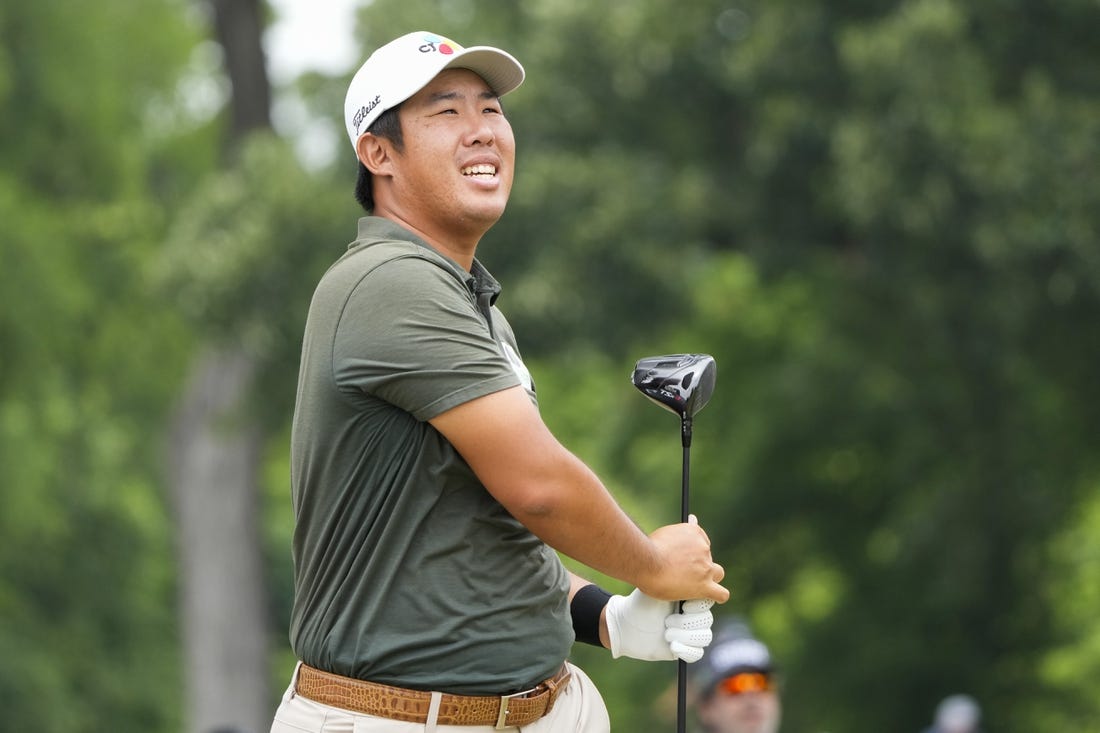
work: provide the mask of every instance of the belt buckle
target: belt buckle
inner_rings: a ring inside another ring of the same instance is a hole
[[[496,723],[494,727],[495,730],[502,730],[507,727],[506,720],[511,699],[528,696],[537,687],[532,689],[519,692],[509,695],[505,695],[501,696],[498,714]]]

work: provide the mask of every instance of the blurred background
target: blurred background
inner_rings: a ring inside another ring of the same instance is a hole
[[[415,28],[509,49],[526,65],[528,81],[504,101],[519,142],[517,179],[508,211],[478,253],[506,288],[501,299],[538,385],[544,418],[562,441],[594,468],[647,530],[679,518],[679,420],[648,403],[628,382],[638,357],[682,351],[712,353],[719,367],[715,397],[695,421],[691,506],[711,536],[733,597],[718,613],[745,616],[781,666],[786,733],[921,731],[944,695],[965,691],[982,703],[987,729],[1001,733],[1100,730],[1100,213],[1100,61],[1097,0],[767,0],[596,0],[378,0],[353,4],[341,36],[308,22],[323,10],[249,0],[4,0],[0,19],[0,730],[56,733],[265,731],[294,663],[286,641],[291,589],[288,435],[303,320],[315,281],[355,235],[354,162],[340,120],[348,78],[374,46]],[[579,646],[575,657],[601,686],[617,731],[672,730],[676,665],[620,660]],[[294,62],[294,52],[319,43],[339,51],[322,67]]]

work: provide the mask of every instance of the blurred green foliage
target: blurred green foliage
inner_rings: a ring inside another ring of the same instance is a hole
[[[526,65],[528,82],[504,101],[519,142],[519,170],[509,210],[479,254],[505,287],[500,303],[517,329],[550,428],[596,470],[646,528],[677,518],[680,457],[677,422],[632,391],[627,376],[637,357],[700,350],[718,359],[717,393],[695,423],[692,505],[710,534],[734,596],[718,615],[746,615],[783,666],[785,731],[920,730],[943,695],[965,690],[982,701],[991,731],[1088,730],[1100,725],[1093,683],[1100,668],[1100,625],[1094,615],[1100,581],[1100,474],[1095,447],[1100,430],[1100,297],[1100,79],[1092,36],[1100,10],[1089,0],[1004,4],[955,0],[581,3],[574,0],[374,0],[358,14],[364,50],[415,27],[512,50]],[[162,459],[164,425],[192,351],[205,337],[236,339],[262,361],[254,410],[272,434],[263,474],[273,611],[273,691],[290,672],[284,632],[290,603],[286,439],[304,311],[317,276],[355,234],[351,159],[316,169],[299,164],[287,142],[256,135],[228,168],[219,168],[219,78],[198,6],[179,0],[82,6],[50,0],[0,7],[0,218],[0,567],[0,690],[7,729],[55,731],[175,731],[182,721],[172,538]],[[575,654],[603,690],[617,731],[671,728],[675,667],[622,660],[581,647]],[[343,136],[338,116],[347,79],[308,75],[292,90]]]
[[[147,124],[153,103],[167,104],[201,32],[180,20],[180,3],[80,5],[47,0],[36,4],[5,3],[0,14],[0,220],[4,221],[0,245],[0,566],[0,694],[6,710],[4,729],[69,733],[101,731],[106,724],[118,730],[173,730],[179,727],[179,664],[170,525],[159,481],[160,423],[172,396],[189,342],[188,332],[142,277],[145,264],[156,253],[172,214],[161,198],[183,191],[206,170],[174,165],[180,142]],[[188,157],[203,160],[202,132],[196,127],[188,141]]]

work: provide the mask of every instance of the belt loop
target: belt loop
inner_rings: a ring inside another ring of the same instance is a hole
[[[563,683],[568,684],[570,680],[571,672],[565,676],[556,680],[553,678],[546,680],[545,684],[550,692],[545,710],[543,715],[548,715],[552,709],[560,693],[558,687]]]
[[[286,691],[284,698],[284,702],[288,702],[294,698],[297,694],[298,676],[303,663],[302,661],[298,660],[295,665],[292,675],[291,682]]]
[[[426,723],[425,733],[435,733],[438,719],[439,711],[442,699],[442,692],[432,691]]]

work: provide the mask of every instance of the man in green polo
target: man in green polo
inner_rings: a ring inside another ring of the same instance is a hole
[[[447,730],[608,731],[608,711],[587,675],[565,660],[575,639],[609,648],[615,656],[696,661],[710,639],[710,604],[729,598],[705,533],[695,521],[658,528],[648,536],[624,513],[594,473],[555,439],[540,418],[534,390],[511,327],[495,304],[501,288],[475,256],[478,243],[505,210],[513,180],[516,143],[499,98],[519,86],[525,74],[519,62],[499,48],[461,46],[437,34],[415,31],[379,48],[355,75],[348,90],[344,117],[361,169],[355,194],[370,215],[359,220],[358,236],[318,284],[306,324],[292,438],[295,588],[290,640],[300,663],[275,718],[272,732],[336,730],[407,733],[447,726]],[[630,596],[612,596],[565,569],[556,552],[638,587]],[[680,613],[676,599],[692,599]]]

